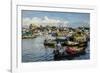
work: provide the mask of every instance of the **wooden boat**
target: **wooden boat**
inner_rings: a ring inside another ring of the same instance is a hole
[[[85,51],[85,47],[70,47],[66,48],[66,53],[70,55],[80,54],[84,52]]]
[[[78,46],[80,44],[77,42],[68,41],[66,44],[66,46]]]
[[[45,40],[44,42],[44,46],[46,46],[50,47],[55,48],[55,46],[56,42],[52,40]]]

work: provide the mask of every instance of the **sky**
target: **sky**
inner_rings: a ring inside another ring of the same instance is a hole
[[[47,26],[45,25],[56,26],[63,26],[67,27],[65,26],[70,27],[74,27],[85,26],[89,26],[90,24],[90,14],[88,13],[81,13],[77,12],[79,13],[71,12],[60,12],[46,11],[41,11],[27,10],[22,10],[22,26],[28,26],[32,23],[38,25]]]

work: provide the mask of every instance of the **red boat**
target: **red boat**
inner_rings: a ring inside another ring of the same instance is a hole
[[[67,48],[66,49],[66,53],[70,55],[73,55],[81,53],[85,50],[84,49],[82,46],[81,48],[75,47],[69,47]]]

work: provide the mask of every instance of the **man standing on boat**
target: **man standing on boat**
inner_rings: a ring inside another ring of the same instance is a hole
[[[59,51],[62,47],[60,42],[57,42],[56,47]]]

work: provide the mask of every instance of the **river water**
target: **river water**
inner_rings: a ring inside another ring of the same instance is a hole
[[[36,38],[30,39],[22,39],[22,62],[37,62],[40,61],[38,62],[43,61],[54,61],[53,48],[45,48],[43,44],[45,38],[43,37],[45,36],[40,35],[42,36],[37,36]],[[88,52],[90,52],[89,47],[90,49],[89,45],[90,46],[88,42],[88,46],[86,50],[86,54],[79,56],[74,58],[73,60],[83,60],[91,58],[90,57],[90,53]]]

